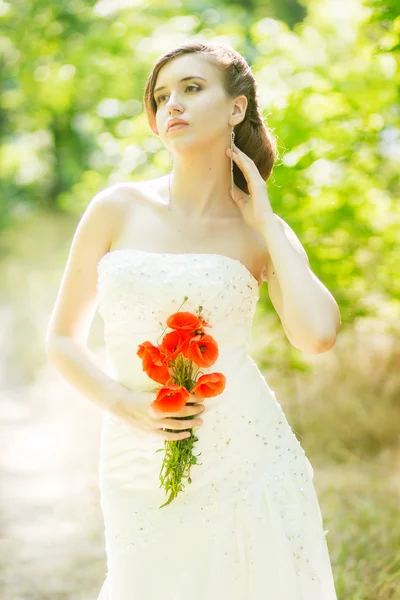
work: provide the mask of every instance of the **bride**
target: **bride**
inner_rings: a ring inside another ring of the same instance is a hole
[[[260,113],[256,81],[246,60],[232,48],[216,44],[194,42],[178,46],[157,60],[145,84],[144,105],[150,127],[173,156],[173,166],[167,176],[145,181],[116,184],[99,192],[86,208],[75,233],[46,336],[47,357],[77,390],[99,406],[103,413],[99,471],[99,485],[106,543],[107,575],[97,600],[320,600],[337,600],[321,512],[313,481],[313,469],[273,392],[248,352],[253,319],[262,283],[267,282],[269,295],[290,343],[305,352],[318,353],[331,349],[340,326],[340,312],[332,295],[311,270],[306,252],[288,224],[272,211],[265,184],[273,168],[276,147]],[[157,413],[151,405],[159,388],[144,367],[137,348],[147,340],[156,345],[168,316],[177,311],[186,297],[185,311],[195,312],[199,306],[219,349],[218,358],[209,371],[223,373],[227,383],[221,394],[207,399],[190,392],[190,400],[179,412]],[[192,466],[192,483],[168,505],[160,509],[166,493],[160,487],[161,445],[189,437],[188,416],[197,436],[196,449],[202,461]],[[107,370],[97,368],[85,345],[96,309],[103,319]]]

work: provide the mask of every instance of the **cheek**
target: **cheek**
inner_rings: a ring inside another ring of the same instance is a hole
[[[199,96],[197,105],[198,109],[207,114],[207,116],[215,116],[215,120],[224,113],[226,109],[222,103],[220,98],[216,97],[216,94],[209,93],[201,98]]]
[[[214,130],[223,130],[227,126],[229,117],[226,106],[218,99],[213,98],[209,97],[205,103],[204,103],[199,111],[199,113],[201,109],[201,114],[202,124],[205,128]]]
[[[210,108],[207,112],[207,115],[203,115],[203,119],[199,118],[199,131],[202,135],[213,139],[217,139],[225,134],[228,129],[228,117],[225,111],[221,110],[221,106],[214,105],[216,106],[210,106]]]
[[[156,113],[154,116],[154,126],[158,133],[159,136],[160,132],[161,130],[162,132],[162,122],[159,113]]]

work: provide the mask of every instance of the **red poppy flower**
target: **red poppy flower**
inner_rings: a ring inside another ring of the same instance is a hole
[[[196,395],[202,398],[207,398],[216,396],[222,393],[225,388],[226,382],[226,378],[224,374],[217,372],[213,372],[215,373],[205,374],[199,377],[191,391],[191,393]]]
[[[164,335],[163,340],[161,346],[161,351],[163,355],[165,364],[169,365],[171,361],[175,359],[177,355],[182,353],[185,357],[188,343],[191,338],[190,333],[183,331],[179,331],[175,330]]]
[[[190,332],[192,336],[204,331],[204,327],[212,327],[203,318],[196,315],[190,312],[179,311],[169,316],[166,322],[168,327],[172,329]]]
[[[150,341],[146,341],[139,345],[137,354],[142,360],[142,370],[153,380],[164,385],[170,381],[171,376],[169,372],[168,367],[165,363],[165,356],[163,350],[160,346],[154,346]]]
[[[219,355],[218,345],[213,337],[207,334],[203,334],[190,338],[185,356],[194,362],[198,367],[208,367],[215,363]]]
[[[189,392],[182,386],[172,384],[160,388],[155,399],[151,404],[151,405],[155,411],[160,413],[177,412],[183,408],[191,397]]]

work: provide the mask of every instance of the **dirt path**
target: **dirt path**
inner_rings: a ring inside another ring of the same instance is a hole
[[[97,477],[101,421],[102,413],[95,405],[75,391],[50,364],[45,364],[33,387],[16,390],[3,389],[0,394],[0,564],[0,596],[4,600],[96,600],[105,575],[105,560],[103,528]]]

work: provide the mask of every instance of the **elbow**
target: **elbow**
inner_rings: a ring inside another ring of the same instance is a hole
[[[332,348],[336,344],[337,335],[339,331],[341,326],[341,322],[340,313],[338,309],[337,309],[335,317],[330,327],[326,328],[318,335],[316,335],[313,341],[311,352],[315,354],[326,352]]]
[[[289,329],[284,327],[285,332],[291,344],[302,351],[317,354],[326,352],[332,348],[336,343],[337,335],[341,325],[340,318],[340,313],[337,312],[336,319],[331,321],[329,324],[324,324],[317,328],[316,327],[312,333],[310,331],[304,332],[303,330],[301,337],[292,335]]]
[[[315,354],[319,354],[325,352],[329,350],[335,345],[336,341],[336,335],[333,336],[323,337],[318,338],[314,341],[313,346],[311,352]]]
[[[318,354],[329,351],[334,345],[336,341],[336,337],[322,337],[320,338],[315,338],[305,343],[304,342],[298,343],[292,339],[288,339],[293,346],[302,351],[314,354]]]
[[[291,344],[300,350],[304,352],[315,354],[319,354],[325,352],[329,350],[335,345],[336,341],[336,334],[332,333],[328,335],[324,335],[311,337],[307,336],[307,339],[297,340],[290,336],[286,333],[287,336]]]
[[[57,335],[47,336],[45,343],[45,352],[48,359],[51,363],[53,361],[55,356],[61,348],[61,341],[66,339],[68,337],[66,336]]]
[[[58,333],[47,337],[45,343],[45,352],[48,359],[52,361],[60,355],[60,353],[64,355],[69,352],[71,344],[75,346],[77,345],[82,347],[86,347],[85,339],[81,337],[68,334],[62,334]]]
[[[53,357],[54,353],[54,349],[56,348],[57,342],[57,338],[52,337],[50,338],[48,337],[45,342],[45,353],[47,357],[48,360],[51,361]]]

